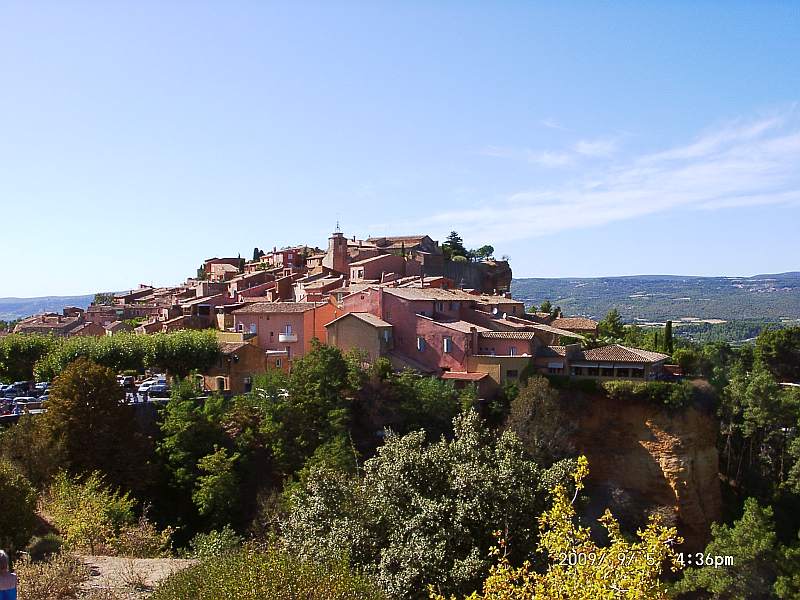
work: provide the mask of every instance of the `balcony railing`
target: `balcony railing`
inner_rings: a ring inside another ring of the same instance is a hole
[[[298,338],[297,334],[293,333],[279,333],[278,339],[280,343],[284,343],[297,342]]]

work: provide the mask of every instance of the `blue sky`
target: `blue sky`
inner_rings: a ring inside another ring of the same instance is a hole
[[[456,228],[471,247],[492,243],[498,255],[510,254],[515,276],[589,276],[651,273],[740,275],[800,269],[800,3],[794,2],[425,2],[6,2],[0,4],[0,296],[73,294],[183,281],[206,256],[250,255],[253,248],[306,242],[322,245],[338,219],[347,235],[427,233],[440,240]]]

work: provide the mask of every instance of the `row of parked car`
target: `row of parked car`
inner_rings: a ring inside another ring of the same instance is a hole
[[[155,398],[168,397],[170,393],[170,388],[165,375],[161,374],[156,374],[145,379],[137,383],[136,378],[132,376],[117,375],[118,384],[125,389],[127,394],[135,396],[138,399]]]
[[[44,395],[48,395],[48,391],[50,386],[50,382],[44,382],[36,383],[32,381],[19,381],[9,384],[0,384],[0,398],[12,398],[20,396],[32,396],[38,398]]]
[[[44,403],[49,399],[49,382],[35,383],[31,381],[19,381],[9,384],[0,384],[0,415],[18,415],[28,413],[42,412]]]

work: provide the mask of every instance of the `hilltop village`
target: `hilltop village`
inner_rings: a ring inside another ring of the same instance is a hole
[[[648,380],[669,376],[666,354],[614,344],[590,349],[580,343],[587,336],[596,336],[598,323],[588,318],[562,316],[558,311],[528,313],[523,303],[510,297],[512,272],[507,260],[494,260],[485,249],[469,260],[426,235],[366,238],[347,237],[336,228],[325,249],[305,245],[271,250],[254,249],[252,258],[207,258],[194,276],[179,286],[158,288],[143,285],[127,293],[99,295],[88,309],[68,308],[61,314],[40,314],[17,322],[14,332],[52,334],[56,336],[105,336],[127,331],[149,334],[187,329],[217,329],[222,355],[219,365],[204,375],[207,389],[232,395],[249,391],[254,375],[274,367],[289,372],[293,362],[310,350],[315,339],[346,351],[359,348],[369,362],[385,356],[397,370],[406,368],[454,382],[457,387],[474,384],[484,398],[508,382],[514,383],[524,371],[583,378]]]

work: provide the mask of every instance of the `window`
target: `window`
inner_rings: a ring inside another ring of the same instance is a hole
[[[601,370],[601,376],[606,377],[613,377],[614,375],[614,369],[611,367],[602,367]]]
[[[514,379],[518,378],[518,370],[514,369],[515,370],[507,370],[506,373],[506,377],[510,379]]]
[[[617,368],[616,376],[620,377],[629,377],[629,369],[627,368]]]
[[[251,323],[250,326],[250,332],[251,334],[255,334],[257,331],[257,326],[255,323]]]
[[[287,323],[285,329],[286,336],[287,335],[292,335],[292,325]]]
[[[243,381],[244,385],[244,390],[247,394],[248,393],[252,390],[252,378],[250,377],[245,377]]]
[[[389,342],[391,338],[391,334],[390,330],[384,328],[383,333],[383,338],[384,342],[388,343]]]
[[[452,338],[448,336],[443,338],[443,349],[445,353],[450,353],[452,350]]]
[[[282,359],[279,358],[275,360],[275,364],[276,368],[281,368],[282,364]]]
[[[274,334],[274,333],[272,330],[270,333],[270,338],[273,338]]]
[[[225,389],[225,378],[223,377],[217,377],[216,380],[216,387],[217,391],[224,391]]]
[[[439,312],[443,312],[444,310],[444,306],[443,302],[437,302],[436,305],[436,310]]]
[[[421,336],[417,336],[416,340],[417,350],[420,351],[424,351],[425,347],[425,339]]]
[[[512,356],[516,356],[517,354],[517,349],[515,346],[511,346],[509,349],[509,355]]]
[[[630,369],[630,377],[635,378],[642,378],[644,375],[644,369],[642,368],[637,368],[635,367]]]
[[[242,332],[243,332],[244,328],[244,325],[241,323],[240,322],[237,326],[237,331]]]
[[[548,373],[551,374],[562,374],[563,372],[563,367],[549,367],[548,369]]]

